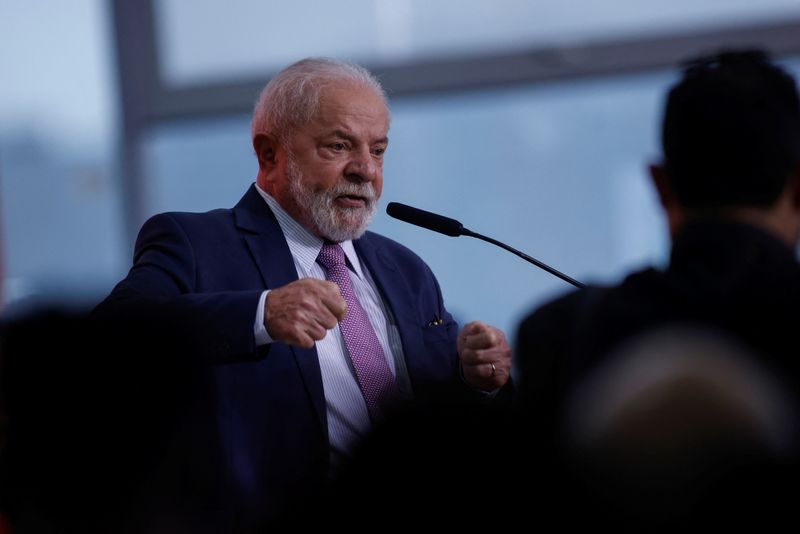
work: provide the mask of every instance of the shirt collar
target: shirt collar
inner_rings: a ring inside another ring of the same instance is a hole
[[[293,258],[303,267],[306,272],[310,272],[315,263],[323,244],[323,240],[309,231],[287,213],[273,197],[264,191],[256,184],[257,190],[276,217],[289,247]],[[353,244],[351,240],[338,243],[342,248],[353,272],[360,278],[364,278],[361,265]]]

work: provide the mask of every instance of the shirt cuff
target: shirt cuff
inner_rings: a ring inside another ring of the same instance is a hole
[[[256,346],[261,346],[275,342],[274,341],[269,334],[264,324],[264,310],[267,296],[270,290],[266,290],[262,292],[259,300],[254,325],[254,338]]]

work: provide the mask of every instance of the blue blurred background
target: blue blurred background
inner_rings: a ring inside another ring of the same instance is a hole
[[[501,250],[469,238],[448,238],[390,219],[382,211],[388,201],[399,201],[460,219],[468,228],[504,241],[584,282],[611,282],[644,263],[663,264],[669,239],[646,175],[646,164],[658,157],[658,126],[665,89],[676,77],[678,60],[722,47],[767,46],[796,76],[800,75],[800,0],[568,0],[345,0],[340,2],[243,0],[69,0],[0,0],[0,213],[3,310],[10,315],[52,302],[87,307],[104,297],[129,268],[135,232],[147,216],[166,210],[200,211],[234,205],[257,174],[249,138],[249,110],[267,77],[292,61],[314,54],[359,61],[379,74],[389,89],[393,117],[382,204],[373,229],[403,242],[423,257],[438,275],[449,309],[462,321],[485,319],[513,334],[515,323],[532,307],[571,288],[567,284]]]

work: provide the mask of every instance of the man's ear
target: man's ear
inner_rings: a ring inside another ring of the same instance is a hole
[[[666,168],[662,165],[654,164],[650,164],[649,169],[651,178],[658,195],[665,214],[670,235],[674,236],[678,229],[684,222],[686,218],[686,214],[682,206],[679,202],[671,186]]]
[[[660,202],[664,209],[668,211],[675,206],[675,198],[669,183],[666,170],[663,165],[655,164],[650,164],[648,167],[651,178],[659,198]]]
[[[267,134],[259,133],[254,136],[253,141],[253,145],[259,164],[260,171],[266,174],[275,168],[276,160],[277,143],[273,137]]]

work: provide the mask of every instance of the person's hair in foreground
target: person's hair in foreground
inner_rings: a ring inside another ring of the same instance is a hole
[[[669,92],[663,121],[662,138],[666,175],[678,202],[685,208],[703,210],[747,206],[767,208],[775,202],[800,162],[800,104],[794,79],[785,71],[771,62],[765,52],[752,50],[721,53],[688,61],[681,80]]]

